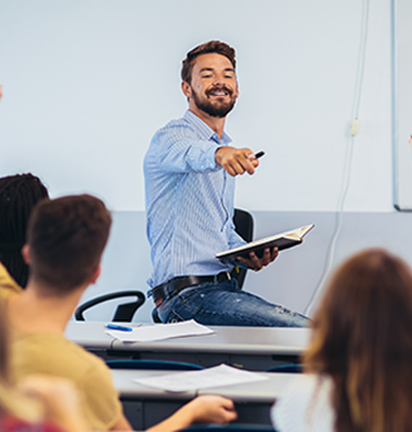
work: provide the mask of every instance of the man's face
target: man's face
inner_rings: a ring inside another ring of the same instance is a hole
[[[192,71],[191,84],[183,83],[183,90],[185,94],[190,100],[190,104],[194,104],[198,109],[213,117],[224,118],[233,108],[239,93],[235,72],[229,59],[221,54],[214,53],[200,55],[196,59]]]

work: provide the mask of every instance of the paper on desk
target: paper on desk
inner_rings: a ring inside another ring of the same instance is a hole
[[[156,388],[171,392],[177,392],[192,391],[214,387],[218,387],[237,384],[267,380],[268,378],[257,373],[238,369],[222,363],[221,365],[198,371],[188,371],[155,376],[144,378],[134,379],[134,381],[145,386]]]
[[[192,319],[192,320],[175,323],[165,324],[159,324],[137,327],[133,328],[133,325],[129,326],[134,330],[130,332],[115,330],[106,330],[106,333],[117,339],[118,339],[124,342],[136,342],[153,341],[172,338],[213,334],[215,332],[207,327],[198,323]]]

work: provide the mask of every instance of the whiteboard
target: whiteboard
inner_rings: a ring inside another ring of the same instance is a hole
[[[180,89],[180,66],[186,52],[198,44],[211,39],[223,40],[237,49],[240,97],[227,122],[227,131],[237,146],[266,151],[256,175],[240,177],[237,182],[236,205],[254,211],[335,211],[342,180],[342,170],[347,147],[357,69],[363,6],[362,1],[298,0],[210,0],[206,3],[196,0],[0,0],[0,81],[3,85],[3,99],[0,105],[0,175],[31,171],[41,177],[50,189],[52,195],[87,192],[101,196],[115,211],[144,211],[143,158],[154,132],[172,119],[181,117],[188,105]],[[390,159],[390,81],[384,76],[390,61],[390,0],[371,3],[371,24],[368,39],[366,74],[359,142],[354,155],[353,179],[345,211],[385,211],[392,208],[392,167]]]
[[[406,211],[412,211],[412,146],[409,141],[412,134],[412,14],[412,2],[409,0],[393,0],[393,41],[394,63],[393,72],[394,82],[393,125],[394,129],[393,134],[394,160],[394,204],[396,209]]]

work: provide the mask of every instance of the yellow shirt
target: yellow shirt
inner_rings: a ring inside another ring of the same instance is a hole
[[[19,293],[23,290],[22,289],[15,281],[10,275],[7,270],[1,262],[0,263],[0,297],[3,298],[8,298],[11,293]]]
[[[82,406],[84,415],[90,430],[109,430],[119,421],[122,415],[122,409],[118,393],[113,384],[111,373],[104,361],[77,345],[67,340],[62,334],[41,332],[20,332],[14,331],[12,345],[11,367],[12,377],[15,381],[24,376],[34,373],[38,373],[69,378],[75,383],[83,398]]]

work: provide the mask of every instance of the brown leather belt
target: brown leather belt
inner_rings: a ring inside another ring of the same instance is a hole
[[[182,290],[188,287],[208,282],[212,282],[216,284],[225,281],[230,280],[231,276],[229,272],[222,272],[218,274],[213,276],[187,276],[177,277],[157,286],[152,289],[152,294],[154,302],[157,308],[161,304],[167,299],[175,295]]]

